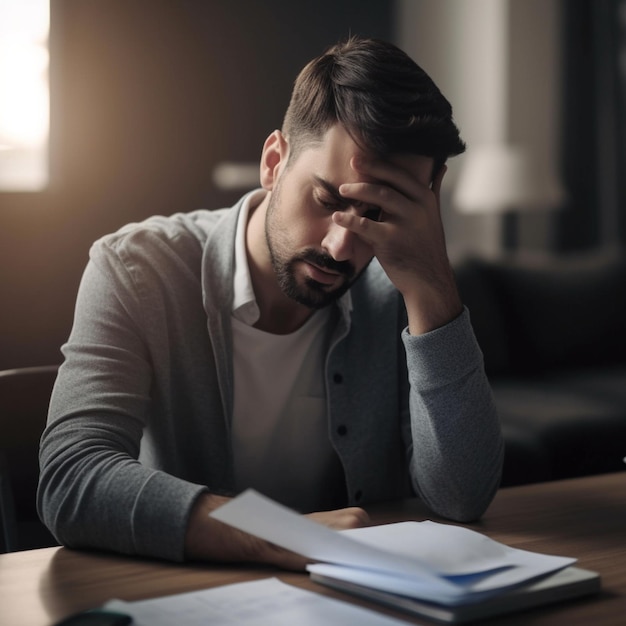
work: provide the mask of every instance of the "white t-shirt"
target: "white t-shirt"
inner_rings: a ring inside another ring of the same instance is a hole
[[[319,510],[333,505],[338,482],[343,480],[338,458],[329,441],[324,366],[332,327],[329,323],[332,309],[327,307],[315,312],[298,331],[285,335],[272,334],[253,328],[259,314],[250,277],[245,248],[245,231],[250,207],[261,201],[263,192],[251,196],[240,214],[236,236],[233,317],[234,404],[232,430],[236,486],[238,490],[252,487],[272,498],[300,511]]]

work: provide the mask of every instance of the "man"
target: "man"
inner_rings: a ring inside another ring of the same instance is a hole
[[[368,523],[362,504],[417,494],[435,513],[456,520],[473,520],[484,512],[499,485],[503,444],[482,360],[449,266],[439,208],[439,194],[447,158],[464,150],[447,101],[425,73],[397,48],[383,42],[354,38],[309,63],[297,78],[282,130],[273,132],[264,143],[260,166],[261,189],[248,194],[234,208],[158,217],[128,226],[94,244],[78,296],[75,322],[51,402],[48,426],[42,438],[39,507],[43,519],[62,543],[165,558],[265,562],[288,568],[304,567],[302,558],[227,527],[207,516],[230,496],[251,486],[296,509],[332,527],[345,528]]]

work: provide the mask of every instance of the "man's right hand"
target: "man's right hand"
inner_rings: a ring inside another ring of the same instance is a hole
[[[271,564],[282,569],[303,571],[309,562],[307,558],[241,531],[210,517],[209,513],[226,503],[229,498],[206,493],[198,498],[191,512],[185,539],[185,555],[187,559],[217,562],[250,562]],[[337,510],[312,513],[306,516],[314,521],[337,530],[361,527],[369,525],[369,515],[362,509],[355,506]]]

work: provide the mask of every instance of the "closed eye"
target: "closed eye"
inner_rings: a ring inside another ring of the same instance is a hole
[[[347,204],[340,202],[335,198],[329,199],[331,198],[323,198],[319,196],[315,196],[316,202],[324,207],[330,211],[339,211],[346,208]]]
[[[315,200],[320,204],[330,210],[341,210],[349,206],[349,202],[347,202],[345,198],[341,196],[336,188],[327,181],[317,175],[313,177],[317,187],[314,194]]]
[[[318,196],[315,196],[315,201],[329,211],[332,212],[345,210],[352,206],[358,209],[362,207],[362,203],[341,198],[341,200],[334,198],[326,198]],[[382,213],[382,208],[371,204],[366,210],[361,213],[361,216],[373,221],[377,222],[381,221]]]
[[[351,206],[359,210],[364,206],[368,207],[360,214],[364,217],[373,221],[381,221],[382,215],[382,209],[375,205],[365,205],[361,202],[347,198],[341,195],[336,188],[327,181],[320,177],[314,176],[313,178],[319,187],[314,194],[315,201],[329,211],[340,211],[345,210]]]

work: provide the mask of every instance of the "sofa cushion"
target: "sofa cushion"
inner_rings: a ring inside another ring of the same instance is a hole
[[[565,368],[569,369],[590,366],[605,366],[623,362],[626,354],[626,260],[623,256],[603,255],[592,255],[573,258],[560,257],[549,262],[524,261],[520,260],[491,264],[484,269],[490,275],[508,326],[510,364],[514,372],[527,373]]]
[[[507,446],[503,484],[516,484],[623,470],[626,453],[626,365],[611,368],[575,370],[530,378],[502,378],[491,383]]]
[[[623,470],[626,453],[626,255],[618,253],[550,257],[517,256],[506,259],[466,259],[456,265],[457,280],[462,297],[470,311],[473,327],[485,357],[485,366],[491,382],[505,440],[505,459],[502,485],[509,485]]]

